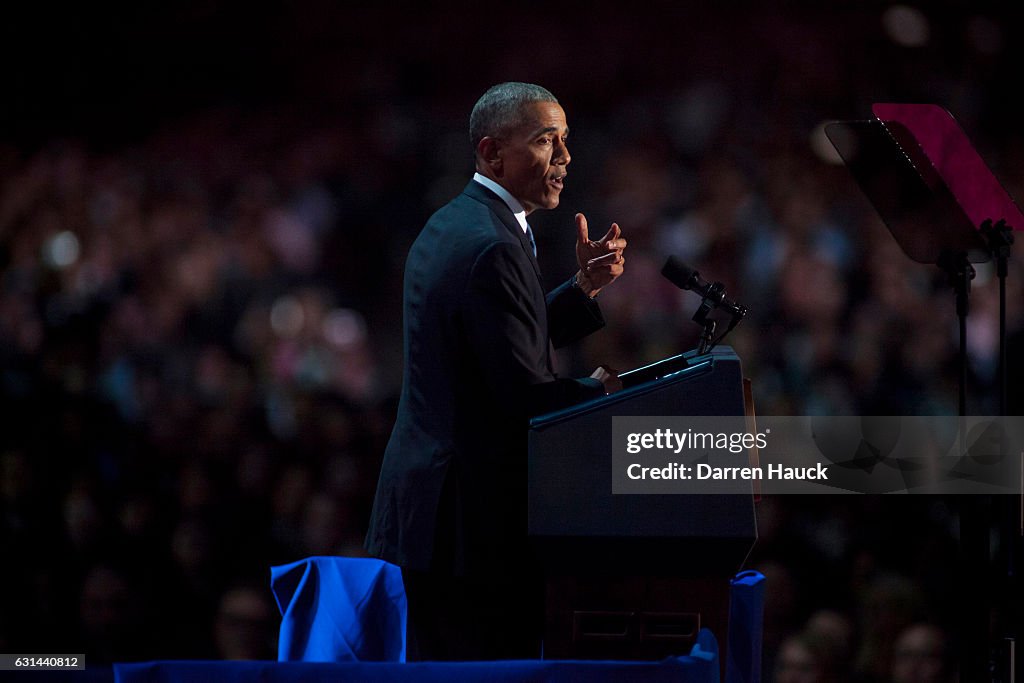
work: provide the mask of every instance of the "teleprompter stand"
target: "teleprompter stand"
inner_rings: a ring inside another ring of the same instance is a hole
[[[546,578],[545,657],[576,659],[659,659],[689,652],[701,627],[709,627],[719,639],[723,666],[728,656],[724,649],[728,624],[730,579],[740,570],[756,539],[754,495],[612,494],[613,417],[679,415],[753,417],[739,359],[729,346],[719,346],[709,354],[687,353],[620,375],[626,388],[614,394],[533,419],[529,435],[529,533]]]
[[[959,415],[967,415],[967,320],[971,282],[975,275],[973,264],[995,259],[1000,284],[999,367],[999,410],[1006,415],[1005,280],[1010,247],[1014,241],[1010,224],[1024,229],[1024,216],[992,174],[950,114],[939,106],[912,104],[874,104],[875,120],[836,122],[826,127],[826,134],[906,255],[917,263],[934,264],[943,270],[954,290],[959,327]],[[960,628],[962,680],[1010,681],[1016,666],[1014,649],[1019,636],[1019,582],[1016,559],[1021,543],[1020,502],[964,495],[960,500],[960,566],[963,585]],[[988,540],[992,514],[996,515],[1004,549],[1002,599],[993,601],[988,573],[991,565]],[[996,615],[996,634],[988,633],[990,611]]]
[[[948,111],[935,105],[878,103],[873,106],[873,111],[889,130],[898,135],[902,129],[908,131],[912,139],[901,145],[925,177],[934,172],[935,179],[930,181],[938,193],[945,187],[969,222],[971,228],[980,234],[990,258],[995,261],[1000,294],[999,339],[999,415],[1006,415],[1006,326],[1005,321],[1007,264],[1014,239],[1013,229],[1024,229],[1024,215],[979,155],[959,125]]]

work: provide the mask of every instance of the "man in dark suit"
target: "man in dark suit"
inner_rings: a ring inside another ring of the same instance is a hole
[[[543,596],[538,576],[530,566],[526,535],[526,436],[529,417],[615,390],[618,378],[603,368],[585,380],[556,377],[551,347],[569,344],[605,324],[594,296],[623,272],[625,241],[615,223],[601,240],[590,241],[585,216],[576,214],[578,273],[545,296],[527,216],[534,210],[557,207],[570,160],[565,113],[550,92],[533,84],[507,83],[490,88],[477,103],[469,120],[477,173],[462,193],[430,218],[408,254],[404,283],[404,376],[397,420],[384,457],[366,547],[371,553],[401,566],[409,600],[410,659],[489,659],[539,656]]]

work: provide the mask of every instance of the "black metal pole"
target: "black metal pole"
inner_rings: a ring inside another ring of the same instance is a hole
[[[1021,613],[1021,586],[1018,571],[1024,526],[1024,498],[998,497],[992,502],[998,523],[1000,563],[1004,570],[998,585],[1004,598],[999,601],[996,616],[996,627],[1002,638],[1002,646],[997,664],[998,681],[1016,681],[1016,655]],[[999,351],[998,370],[999,416],[1007,416],[1008,398],[1006,331],[1006,282],[1008,271],[1008,261],[1014,238],[1011,227],[1003,220],[996,221],[985,220],[979,228],[987,243],[990,252],[995,262],[999,288]]]
[[[999,365],[998,369],[999,379],[999,404],[1000,416],[1006,416],[1007,412],[1006,317],[1006,281],[1008,270],[1008,261],[1014,237],[1011,227],[1007,225],[1005,220],[1000,220],[994,223],[989,219],[982,223],[979,230],[986,241],[990,252],[996,263],[996,271],[999,284]]]
[[[988,529],[982,497],[966,494],[959,499],[960,544],[958,561],[963,588],[960,598],[959,638],[961,642],[960,663],[960,681],[991,681],[989,622],[991,601],[986,578],[986,569],[989,564]],[[959,444],[961,456],[966,455],[966,426],[967,404],[966,393],[968,360],[967,347],[967,318],[969,311],[970,283],[975,274],[966,253],[944,252],[937,263],[947,274],[955,291],[956,309],[959,325],[959,394],[958,398],[959,422]]]
[[[1006,261],[1004,258],[1000,264],[999,283],[999,362],[998,367],[1000,400],[999,404],[1000,416],[1006,417],[1007,413],[1007,376],[1006,341]]]
[[[961,418],[967,416],[967,379],[968,375],[967,332],[967,318],[969,311],[970,284],[976,273],[965,252],[953,253],[946,252],[942,256],[938,264],[949,275],[950,283],[955,288],[956,306],[956,313],[959,323],[959,414]]]

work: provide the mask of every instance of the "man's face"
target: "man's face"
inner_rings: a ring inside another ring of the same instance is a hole
[[[564,111],[558,104],[550,102],[537,102],[527,105],[524,124],[498,138],[498,163],[491,165],[499,183],[523,205],[527,213],[539,208],[552,209],[558,205],[567,166],[571,158],[566,145],[568,130]]]

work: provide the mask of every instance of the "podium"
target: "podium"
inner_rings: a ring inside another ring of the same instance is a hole
[[[641,495],[612,493],[612,418],[624,416],[742,416],[752,414],[739,359],[730,347],[721,346],[704,355],[689,352],[621,375],[625,388],[620,392],[532,419],[529,433],[528,532],[547,582],[544,657],[570,659],[658,659],[688,651],[702,626],[724,635],[728,628],[729,583],[751,550],[757,535],[753,495]]]

